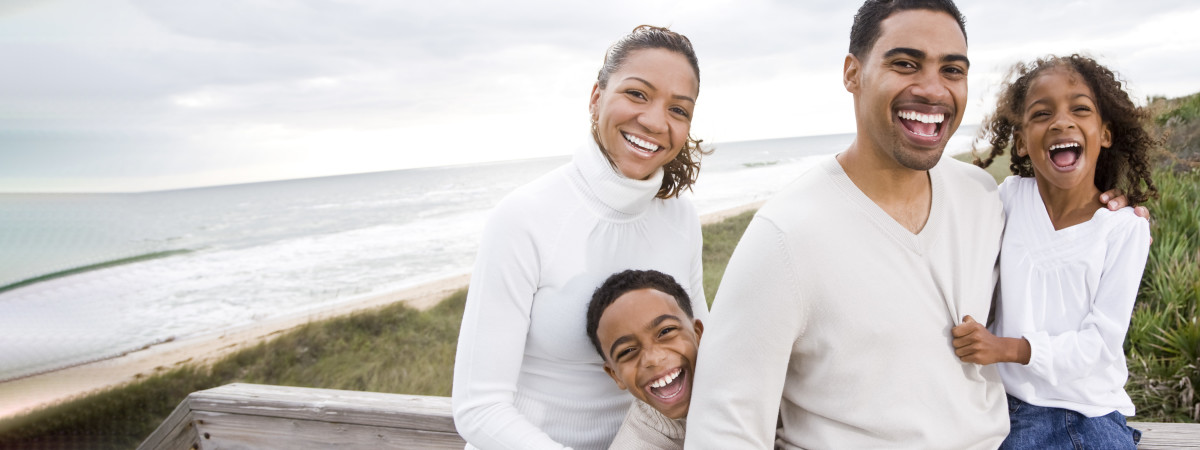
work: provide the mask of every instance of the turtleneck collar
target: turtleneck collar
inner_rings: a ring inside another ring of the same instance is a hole
[[[661,167],[646,180],[636,180],[628,178],[614,169],[593,139],[589,137],[586,144],[575,151],[573,161],[582,176],[583,187],[589,197],[607,212],[613,214],[613,218],[626,219],[639,215],[648,208],[661,186],[664,172]]]

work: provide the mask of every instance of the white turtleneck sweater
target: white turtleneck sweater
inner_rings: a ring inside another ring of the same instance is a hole
[[[470,285],[456,356],[453,389],[453,412],[457,430],[468,442],[468,448],[495,449],[603,449],[609,446],[632,400],[629,394],[618,389],[602,368],[603,362],[586,335],[586,308],[593,292],[611,274],[628,269],[654,269],[673,276],[692,296],[696,318],[707,319],[702,280],[700,225],[694,207],[685,199],[655,199],[664,173],[661,169],[647,180],[631,180],[617,173],[593,142],[576,151],[573,161],[510,193],[493,211],[484,231]]]

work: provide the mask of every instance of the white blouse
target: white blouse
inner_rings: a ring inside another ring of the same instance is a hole
[[[999,186],[1006,214],[1006,226],[1001,249],[999,299],[992,331],[997,336],[1026,338],[1032,350],[1029,364],[1001,363],[998,367],[1007,393],[1033,405],[1069,409],[1091,417],[1101,416],[1116,410],[1127,416],[1135,414],[1134,405],[1124,389],[1128,375],[1123,345],[1149,249],[1150,237],[1148,222],[1136,216],[1129,206],[1116,212],[1099,207],[1090,221],[1055,231],[1034,179],[1012,176]]]

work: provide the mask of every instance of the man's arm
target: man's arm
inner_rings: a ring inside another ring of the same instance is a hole
[[[805,313],[800,302],[794,263],[785,246],[783,235],[772,222],[757,216],[748,227],[731,258],[713,306],[700,347],[685,444],[688,449],[773,448],[779,407],[794,342],[802,331]]]

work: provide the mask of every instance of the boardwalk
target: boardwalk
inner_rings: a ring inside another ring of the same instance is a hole
[[[166,449],[269,448],[314,449],[340,448],[347,449],[397,448],[402,449],[462,449],[465,443],[455,430],[451,414],[450,398],[250,384],[232,384],[191,394],[138,449],[143,450]],[[1130,423],[1144,432],[1139,450],[1200,448],[1200,424]]]

